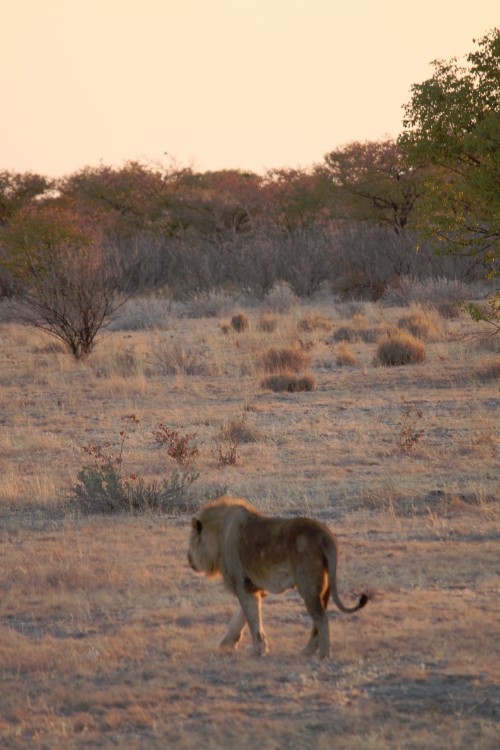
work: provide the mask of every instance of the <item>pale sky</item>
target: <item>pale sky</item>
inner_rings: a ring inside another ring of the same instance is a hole
[[[306,167],[321,161],[325,153],[347,142],[397,136],[402,128],[402,105],[410,99],[410,87],[432,75],[431,60],[461,56],[475,48],[473,41],[500,24],[499,0],[214,0],[0,0],[0,169],[37,172],[50,176],[63,176],[86,166],[108,165],[121,166],[126,160],[174,160],[200,171],[228,168],[248,169],[258,172],[281,167]]]

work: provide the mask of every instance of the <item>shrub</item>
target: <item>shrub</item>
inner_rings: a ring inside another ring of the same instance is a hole
[[[299,297],[296,296],[288,284],[284,283],[278,283],[271,289],[264,299],[263,304],[264,309],[269,312],[280,313],[288,312],[293,307],[300,303]]]
[[[261,383],[261,387],[277,392],[296,392],[311,391],[316,388],[316,382],[313,375],[307,374],[297,378],[296,374],[283,372],[278,374],[271,375],[263,379]]]
[[[180,339],[174,340],[168,338],[158,337],[153,340],[151,352],[151,357],[158,371],[164,375],[177,375],[200,376],[214,374],[215,367],[208,361],[209,353],[208,347],[204,344],[185,345]]]
[[[389,333],[382,339],[379,342],[373,363],[385,366],[397,366],[411,364],[416,364],[425,361],[426,355],[426,348],[422,341],[418,339],[408,332],[400,330],[396,330]]]
[[[240,314],[234,315],[231,319],[231,325],[233,329],[237,332],[242,332],[248,330],[250,326],[250,322],[246,314],[242,313],[238,313]]]
[[[398,450],[403,453],[409,454],[421,439],[425,432],[424,428],[418,428],[418,420],[422,419],[423,415],[422,410],[405,402],[405,407],[403,413],[398,441]]]
[[[134,298],[127,301],[115,316],[113,321],[109,327],[115,331],[124,330],[137,331],[141,330],[158,329],[167,330],[171,328],[170,317],[170,303],[163,297],[150,295],[146,297]]]
[[[187,512],[196,506],[190,497],[188,490],[198,477],[198,473],[185,471],[181,472],[176,468],[161,482],[154,481],[149,483],[135,474],[123,475],[122,468],[124,446],[129,437],[129,429],[139,421],[134,414],[121,418],[125,425],[120,431],[120,443],[117,457],[109,456],[103,451],[110,447],[110,442],[103,445],[88,444],[82,448],[93,460],[93,465],[85,465],[77,475],[78,482],[72,487],[72,496],[77,502],[80,512],[89,513],[143,512],[150,510],[165,512]],[[171,456],[182,466],[186,450],[180,455]],[[188,442],[194,436],[185,436]]]
[[[423,340],[438,340],[442,333],[442,327],[439,315],[435,309],[431,308],[424,308],[416,305],[413,310],[407,315],[401,317],[398,321],[398,327],[408,331],[414,336]]]
[[[396,284],[386,289],[383,298],[392,305],[409,304],[413,302],[433,304],[456,303],[471,296],[471,288],[457,280],[452,280],[442,277],[437,277],[422,279],[406,276],[399,276]]]
[[[199,293],[194,295],[186,302],[172,305],[172,309],[178,317],[201,318],[218,317],[227,313],[234,304],[233,298],[224,292],[220,292],[211,290],[213,291]]]
[[[197,437],[197,433],[187,434],[182,434],[178,431],[172,429],[161,423],[153,433],[156,442],[159,446],[167,448],[167,455],[175,461],[180,467],[185,468],[191,465],[199,455],[199,450],[197,446],[190,443]]]
[[[288,347],[280,349],[272,348],[268,349],[262,357],[262,365],[265,371],[270,373],[283,372],[299,372],[307,368],[310,363],[310,357],[304,352],[297,348]]]
[[[78,482],[73,488],[73,495],[81,512],[89,514],[126,512],[137,513],[153,510],[163,512],[188,512],[196,506],[187,492],[192,483],[198,478],[199,474],[192,472],[181,472],[175,469],[162,483],[154,481],[149,484],[139,477],[124,478],[113,464],[110,462],[100,467],[85,467],[77,474]]]

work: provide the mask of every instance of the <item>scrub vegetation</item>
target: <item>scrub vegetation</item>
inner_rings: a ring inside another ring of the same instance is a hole
[[[71,358],[44,333],[10,322],[1,325],[0,521],[2,606],[0,620],[0,734],[3,748],[131,747],[224,748],[350,747],[495,747],[498,736],[500,510],[498,492],[498,352],[493,339],[477,339],[477,325],[465,314],[440,321],[440,338],[425,341],[427,357],[423,363],[386,367],[372,364],[379,343],[357,339],[348,344],[355,358],[348,367],[338,361],[339,345],[331,334],[352,324],[353,308],[327,295],[277,316],[274,330],[261,330],[261,303],[247,306],[248,329],[223,333],[217,318],[170,317],[169,331],[115,326],[84,360]],[[295,653],[309,625],[296,593],[266,599],[263,606],[272,653],[261,661],[251,657],[248,634],[235,654],[221,654],[216,646],[235,604],[220,584],[196,577],[185,558],[191,509],[225,492],[246,497],[267,513],[317,516],[337,533],[340,544],[339,585],[343,596],[354,595],[360,586],[372,596],[365,610],[351,617],[331,614],[332,660],[326,664]],[[288,392],[262,388],[262,359],[270,349],[293,352],[306,333],[315,390]],[[193,351],[204,340],[212,363],[210,371],[168,373],[157,360],[160,336],[166,348],[179,341]],[[358,302],[355,313],[374,329],[395,329],[408,308]],[[99,481],[110,473],[127,492],[121,507],[103,507]],[[165,482],[173,489],[168,504],[130,505],[141,484],[160,495]],[[305,316],[330,322],[305,333],[301,322]],[[194,481],[174,487],[172,478],[189,474]]]
[[[497,748],[500,725],[500,533],[498,391],[500,373],[498,292],[499,226],[499,29],[485,34],[463,63],[436,61],[432,78],[413,87],[400,139],[345,144],[308,169],[276,169],[260,175],[233,170],[202,173],[173,164],[127,163],[121,167],[89,167],[56,181],[37,175],[0,171],[0,740],[4,750],[195,748],[237,750]],[[310,621],[295,591],[263,603],[271,656],[252,658],[247,634],[236,653],[221,653],[216,646],[235,605],[221,585],[195,576],[185,560],[192,512],[223,493],[244,497],[265,513],[315,516],[334,530],[340,545],[338,581],[343,598],[366,592],[369,606],[350,617],[331,612],[332,659],[324,663],[296,653]]]

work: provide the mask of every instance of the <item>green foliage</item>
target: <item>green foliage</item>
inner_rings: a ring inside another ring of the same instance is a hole
[[[325,166],[320,168],[330,179],[339,200],[344,206],[344,213],[348,218],[368,220],[392,227],[399,235],[405,230],[416,205],[424,193],[424,181],[427,175],[423,167],[410,166],[405,153],[399,145],[391,139],[375,142],[352,142],[325,155]]]
[[[405,108],[404,131],[398,141],[413,165],[428,164],[434,167],[420,215],[422,232],[439,242],[442,251],[478,257],[485,265],[488,275],[497,274],[500,248],[500,28],[495,28],[477,42],[477,49],[466,56],[465,65],[460,65],[455,58],[448,61],[434,61],[434,75],[423,83],[412,85],[412,98]]]
[[[31,173],[18,173],[5,170],[0,172],[0,226],[7,226],[18,211],[31,204],[33,200],[41,196],[53,186],[53,181],[43,176]]]
[[[496,334],[500,333],[500,295],[498,293],[485,303],[469,303],[465,305],[465,309],[467,310],[474,321],[479,322],[484,322],[492,327],[492,333]]]
[[[78,482],[73,489],[73,494],[80,510],[85,513],[107,513],[126,512],[137,513],[154,510],[160,512],[187,512],[193,508],[193,503],[186,491],[200,475],[196,472],[184,472],[174,469],[171,474],[160,482],[146,482],[140,477],[134,480],[123,478],[117,467],[110,462],[100,467],[85,466],[77,475]]]

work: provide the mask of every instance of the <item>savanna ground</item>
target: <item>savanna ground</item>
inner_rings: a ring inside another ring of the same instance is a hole
[[[251,328],[239,333],[219,319],[170,318],[164,329],[108,332],[87,360],[76,362],[44,334],[12,323],[1,323],[0,378],[0,743],[2,748],[259,748],[497,748],[500,736],[500,523],[498,488],[498,357],[493,346],[474,340],[479,328],[464,315],[447,320],[432,312],[424,363],[399,367],[373,366],[377,336],[409,310],[372,304],[340,306],[325,298],[313,306],[298,305],[260,330],[258,305],[246,310]],[[193,575],[186,563],[189,515],[157,513],[84,515],[71,490],[83,465],[90,461],[82,445],[104,445],[115,456],[120,449],[120,430],[128,429],[121,470],[155,481],[169,473],[172,462],[151,436],[160,421],[185,434],[197,433],[196,481],[189,490],[194,504],[225,490],[247,498],[268,513],[310,513],[336,531],[340,544],[339,587],[346,604],[363,589],[372,596],[366,608],[353,616],[331,612],[332,660],[325,663],[298,653],[308,637],[309,620],[296,593],[265,599],[263,610],[271,654],[260,661],[251,656],[248,633],[235,654],[220,653],[216,647],[235,604],[220,584]],[[271,347],[291,347],[307,353],[317,388],[305,393],[273,392],[262,388],[262,355]],[[234,465],[221,465],[220,456],[228,454],[233,423],[242,427]],[[134,413],[137,423],[121,419]]]

